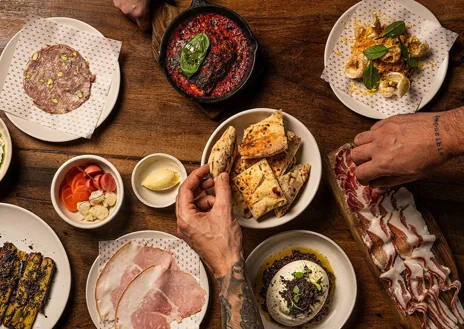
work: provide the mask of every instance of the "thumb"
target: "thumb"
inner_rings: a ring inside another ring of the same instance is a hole
[[[214,206],[224,207],[231,208],[232,200],[230,183],[229,182],[229,176],[227,172],[222,172],[216,180],[215,182],[215,186],[214,186],[216,197]]]

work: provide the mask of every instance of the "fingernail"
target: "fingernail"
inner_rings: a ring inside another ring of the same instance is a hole
[[[220,177],[222,178],[220,179],[224,179],[223,180],[228,182],[229,180],[229,176],[227,172],[223,172],[224,173],[221,173]]]

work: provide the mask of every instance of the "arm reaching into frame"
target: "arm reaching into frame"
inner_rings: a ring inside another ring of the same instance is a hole
[[[177,198],[176,209],[178,229],[178,235],[184,239],[198,253],[214,275],[220,288],[219,298],[221,306],[223,329],[264,329],[252,288],[247,277],[242,246],[242,235],[240,227],[233,215],[231,191],[228,173],[221,173],[215,183],[211,178],[204,180],[209,172],[209,166],[205,165],[191,173],[181,186]],[[208,195],[204,191],[214,186],[216,196]]]
[[[464,150],[464,106],[451,111],[432,113],[419,113],[395,116],[379,121],[368,131],[358,134],[353,141],[357,146],[353,149],[352,157],[357,166],[355,173],[359,181],[372,187],[391,187],[421,178],[431,170],[441,165],[453,157],[463,154]]]
[[[113,0],[114,5],[122,11],[126,15],[136,22],[140,29],[145,30],[150,29],[150,0]]]

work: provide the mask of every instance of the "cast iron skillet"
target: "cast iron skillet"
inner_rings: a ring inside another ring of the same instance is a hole
[[[227,8],[209,3],[205,0],[192,0],[191,6],[187,9],[183,11],[175,18],[171,22],[168,26],[162,38],[158,60],[159,64],[168,80],[173,87],[173,88],[186,97],[198,103],[208,104],[219,103],[234,96],[243,90],[246,86],[249,80],[255,65],[258,47],[258,43],[247,23],[242,17],[235,12]],[[173,32],[177,27],[180,24],[192,17],[202,13],[216,13],[224,16],[235,22],[241,29],[249,42],[251,60],[242,81],[232,90],[224,95],[219,97],[198,97],[190,95],[177,86],[168,73],[166,65],[166,54],[168,42]]]

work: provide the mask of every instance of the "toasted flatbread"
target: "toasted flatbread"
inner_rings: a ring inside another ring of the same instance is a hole
[[[239,152],[243,159],[267,158],[287,150],[288,146],[287,137],[285,131],[282,111],[276,111],[269,117],[257,123],[246,128],[242,142],[238,148]]]
[[[310,164],[300,165],[302,164],[296,166],[290,171],[286,174],[282,176],[278,179],[280,186],[287,200],[287,204],[279,208],[275,209],[275,215],[280,218],[286,213],[298,194],[301,188],[305,183],[308,179],[310,171]]]
[[[271,157],[267,158],[268,162],[272,169],[274,174],[277,178],[284,174],[286,170],[291,168],[290,165],[291,165],[296,154],[301,144],[301,138],[296,135],[291,131],[287,131],[288,147],[286,151],[282,152]]]
[[[242,195],[243,198],[255,219],[259,218],[266,213],[274,209],[285,205],[287,201],[273,172],[266,159],[263,159],[252,166],[233,179],[233,182]]]
[[[242,195],[233,182],[231,185],[232,193],[233,207],[238,211],[241,216],[247,219],[251,218],[252,214],[247,204],[243,198]]]
[[[232,179],[236,177],[256,163],[260,161],[260,159],[244,159],[239,155],[241,154],[237,154],[233,165],[231,170],[230,175]]]
[[[229,173],[232,167],[234,161],[236,141],[236,130],[233,126],[229,126],[218,141],[214,145],[211,151],[208,162],[210,169],[210,174],[213,179],[217,177],[223,172]]]
[[[295,161],[295,156],[301,144],[301,138],[297,136],[291,131],[287,131],[288,147],[287,151],[282,152],[268,158],[266,158],[275,176],[275,177],[279,177],[294,165]],[[231,174],[231,179],[237,176],[250,167],[262,159],[244,159],[238,154],[232,167]]]

